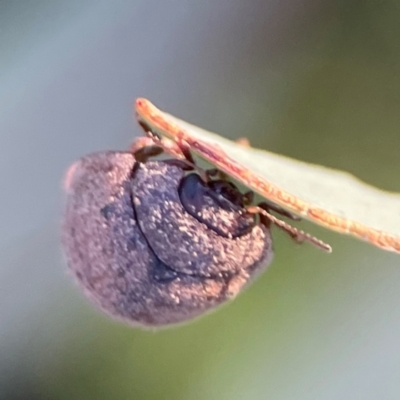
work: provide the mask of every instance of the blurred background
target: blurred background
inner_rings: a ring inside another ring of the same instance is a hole
[[[145,96],[161,108],[188,121],[231,138],[249,137],[253,145],[303,160],[348,171],[381,188],[400,191],[400,5],[398,1],[250,0],[191,1],[177,0],[96,1],[90,0],[1,0],[0,7],[0,170],[2,191],[0,205],[0,399],[222,399],[400,399],[400,257],[304,222],[303,227],[331,244],[335,250],[330,256],[308,245],[296,246],[284,235],[275,231],[275,261],[264,275],[232,303],[193,323],[159,332],[136,330],[106,318],[88,303],[67,274],[59,241],[63,198],[61,189],[64,170],[78,157],[97,150],[125,149],[141,131],[134,121],[132,105],[136,97]]]

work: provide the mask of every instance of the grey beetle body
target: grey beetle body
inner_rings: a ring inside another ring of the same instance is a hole
[[[163,326],[186,321],[213,308],[238,294],[246,284],[271,262],[273,254],[269,227],[255,223],[243,217],[238,206],[225,199],[218,202],[218,196],[207,196],[211,189],[199,191],[200,195],[196,195],[196,179],[186,182],[185,173],[180,167],[161,161],[137,162],[131,152],[103,152],[86,156],[75,163],[68,172],[66,183],[66,208],[63,224],[63,245],[69,267],[91,301],[107,313],[131,323],[150,326]]]

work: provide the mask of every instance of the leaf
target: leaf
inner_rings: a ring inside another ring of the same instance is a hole
[[[400,252],[400,194],[387,192],[366,184],[348,173],[291,159],[277,154],[244,146],[190,124],[159,110],[146,99],[136,99],[136,109],[138,120],[145,123],[152,131],[178,142],[183,141],[187,142],[193,152],[213,165],[267,199],[300,216],[334,231],[355,236],[388,251]]]

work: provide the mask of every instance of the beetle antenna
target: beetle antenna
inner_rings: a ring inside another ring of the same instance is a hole
[[[284,221],[279,219],[270,213],[266,210],[260,206],[252,206],[245,208],[248,212],[260,215],[260,222],[269,227],[271,223],[277,226],[287,233],[296,243],[302,243],[306,241],[323,250],[329,253],[333,250],[330,245],[315,237],[307,233],[292,226]]]

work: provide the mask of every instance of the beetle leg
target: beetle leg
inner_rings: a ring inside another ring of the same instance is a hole
[[[267,211],[271,211],[270,210],[274,211],[279,214],[291,219],[295,221],[300,221],[301,219],[302,218],[286,210],[280,206],[274,203],[267,200],[262,200],[264,201],[260,203],[257,205]]]
[[[248,206],[253,203],[254,199],[254,193],[253,191],[249,191],[243,194],[243,203]]]
[[[164,152],[172,156],[173,159],[164,161],[171,165],[175,165],[186,171],[195,170],[200,176],[205,183],[209,182],[210,178],[207,173],[208,172],[197,165],[190,151],[190,147],[186,142],[182,141],[177,142],[163,137],[152,131],[144,123],[140,123],[146,134],[144,137],[140,137],[132,144],[131,149],[135,156],[138,161],[144,162],[152,156],[158,155]],[[145,149],[149,146],[149,150]],[[139,155],[139,160],[136,156]]]
[[[134,156],[137,161],[142,163],[146,162],[150,158],[162,154],[164,150],[160,147],[149,137],[139,137],[134,141],[130,147],[130,151]]]
[[[243,147],[248,148],[252,147],[251,146],[249,139],[245,137],[243,137],[236,139],[235,142],[236,143]]]

